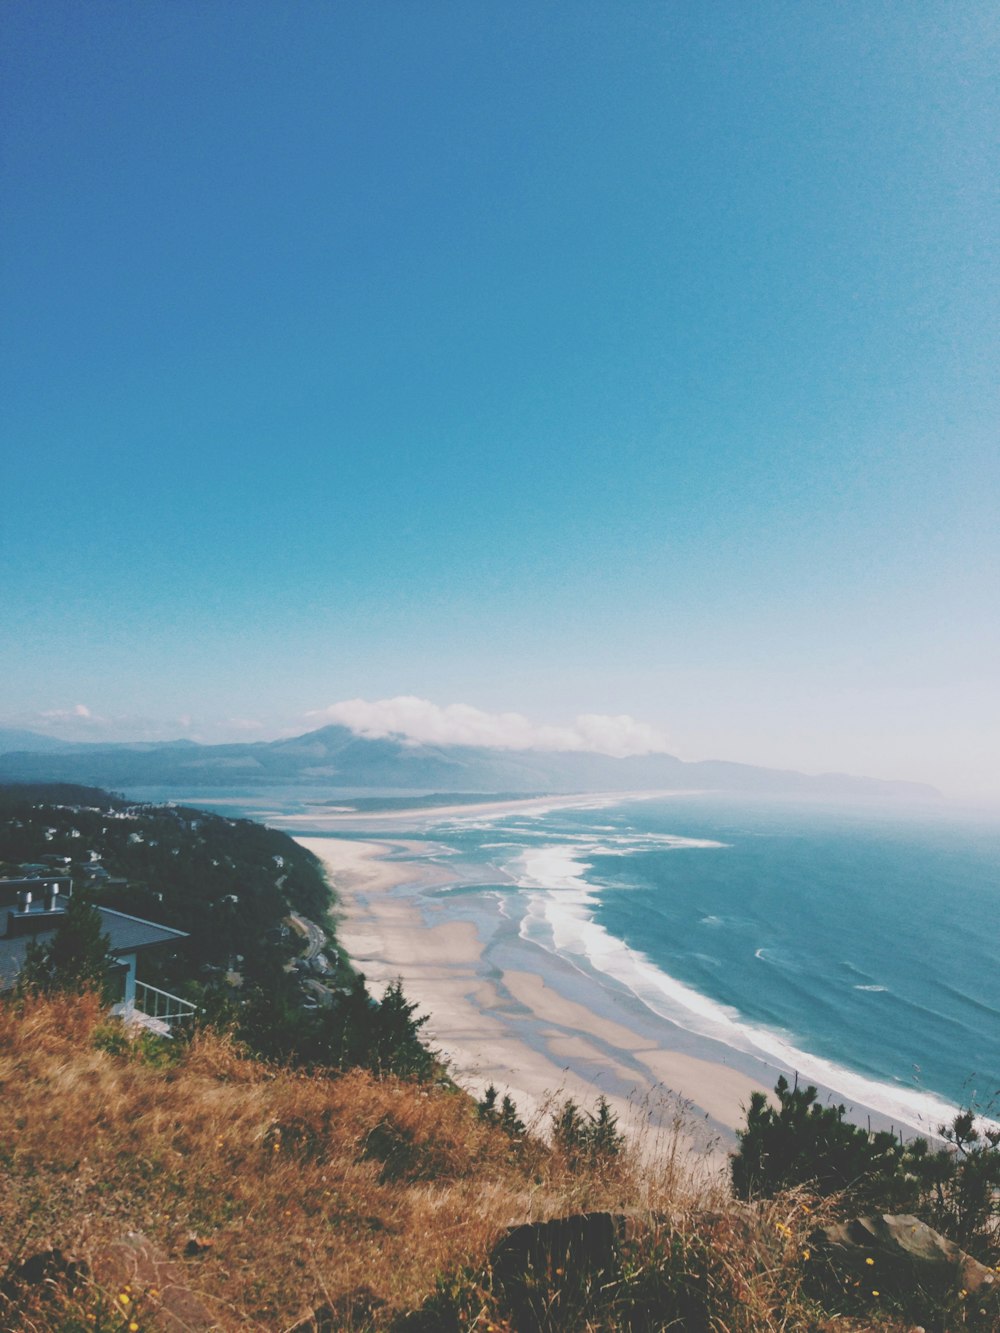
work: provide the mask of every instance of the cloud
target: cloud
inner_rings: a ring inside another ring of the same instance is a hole
[[[413,743],[465,745],[517,750],[528,749],[570,751],[593,751],[617,757],[670,751],[669,741],[662,732],[627,715],[583,714],[570,725],[560,726],[533,723],[525,716],[516,712],[490,713],[466,704],[439,705],[412,695],[374,701],[359,699],[341,701],[307,716],[345,726],[359,735],[371,739],[401,737]]]
[[[104,725],[108,720],[93,713],[87,705],[79,703],[70,708],[44,710],[35,715],[35,725],[49,725],[70,722],[83,722],[98,725]]]
[[[39,717],[48,722],[61,722],[76,721],[83,717],[90,721],[101,722],[103,718],[95,717],[86,704],[73,704],[72,708],[46,708],[43,713],[39,713]]]

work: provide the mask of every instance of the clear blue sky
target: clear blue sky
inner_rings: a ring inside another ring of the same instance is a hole
[[[411,695],[566,724],[578,713],[627,713],[666,732],[681,755],[925,779],[958,794],[1000,794],[1000,475],[997,314],[997,17],[993,4],[608,3],[120,3],[7,0],[2,16],[2,541],[0,721],[77,736],[268,736],[315,726],[307,714],[339,700]]]

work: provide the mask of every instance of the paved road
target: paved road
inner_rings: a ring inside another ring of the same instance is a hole
[[[314,959],[323,949],[327,941],[326,935],[318,925],[297,913],[291,912],[289,918],[294,927],[305,940],[305,946],[302,956],[308,960]]]

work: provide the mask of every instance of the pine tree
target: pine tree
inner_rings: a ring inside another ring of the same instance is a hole
[[[69,905],[50,941],[44,945],[34,939],[29,942],[20,981],[21,987],[50,993],[58,991],[82,991],[89,988],[96,989],[109,998],[112,971],[117,962],[110,952],[110,938],[102,932],[100,915],[97,909],[84,895],[77,893],[70,898]]]

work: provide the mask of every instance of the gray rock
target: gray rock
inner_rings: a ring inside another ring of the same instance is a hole
[[[817,1229],[810,1238],[815,1265],[825,1264],[835,1277],[848,1280],[860,1279],[879,1292],[909,1297],[919,1290],[939,1298],[968,1297],[1000,1314],[1000,1282],[996,1273],[912,1215],[874,1215]]]

